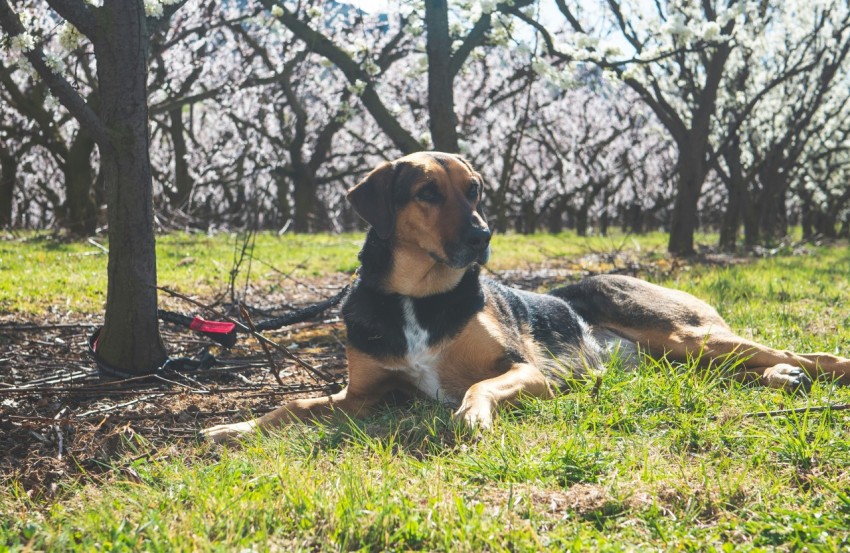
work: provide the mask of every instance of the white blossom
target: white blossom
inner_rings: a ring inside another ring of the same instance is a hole
[[[71,24],[66,22],[60,29],[59,34],[59,41],[62,48],[68,51],[73,51],[79,46],[83,38],[83,36],[76,27]]]
[[[30,33],[26,31],[12,37],[11,42],[13,50],[24,53],[32,50],[35,46],[35,41],[33,37]]]
[[[367,83],[363,81],[358,79],[352,84],[348,84],[347,89],[353,94],[359,97],[363,93],[367,85]]]
[[[158,18],[163,15],[163,6],[161,0],[144,0],[144,4],[145,12],[146,16],[151,17]]]
[[[61,74],[64,68],[64,63],[60,57],[53,53],[47,53],[44,57],[44,61],[47,66],[52,72],[57,74]]]

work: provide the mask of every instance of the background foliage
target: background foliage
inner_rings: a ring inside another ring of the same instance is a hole
[[[748,247],[784,238],[790,224],[802,224],[805,236],[849,234],[847,55],[850,44],[850,11],[844,2],[667,1],[663,2],[451,1],[444,22],[434,12],[444,2],[392,1],[384,12],[367,11],[337,0],[285,2],[189,0],[171,15],[158,0],[146,0],[151,23],[170,15],[169,25],[152,26],[148,82],[156,211],[161,228],[259,228],[346,231],[361,224],[343,200],[343,192],[382,159],[425,148],[460,151],[483,173],[489,185],[486,210],[497,230],[605,232],[614,224],[634,232],[662,229],[687,238],[696,227],[721,230],[721,246],[734,249],[741,227]],[[97,105],[95,57],[86,38],[42,1],[13,2],[28,32],[4,40],[0,62],[0,224],[20,228],[62,228],[88,235],[103,227],[104,194],[96,144],[48,91],[21,54],[36,45],[42,46],[51,69],[71,80],[90,104]],[[670,251],[687,254],[689,244],[672,242]]]

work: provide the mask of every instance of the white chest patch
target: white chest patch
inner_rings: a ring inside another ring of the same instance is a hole
[[[416,317],[412,300],[405,297],[401,299],[403,314],[403,331],[407,342],[406,366],[398,368],[408,375],[412,383],[422,392],[435,399],[443,401],[451,401],[441,389],[439,375],[437,369],[440,356],[429,347],[429,333],[419,323]]]

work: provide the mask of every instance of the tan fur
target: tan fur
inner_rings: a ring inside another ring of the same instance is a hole
[[[465,269],[454,269],[422,255],[420,248],[401,244],[393,251],[393,269],[384,283],[384,290],[412,297],[422,297],[442,293],[454,288],[464,275]]]

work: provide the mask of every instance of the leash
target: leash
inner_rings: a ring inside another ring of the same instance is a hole
[[[206,336],[225,347],[232,347],[236,342],[238,332],[250,333],[250,329],[241,327],[230,321],[213,321],[204,319],[199,316],[191,317],[180,313],[159,309],[158,314],[160,320],[184,327]],[[306,321],[322,313],[328,309],[340,303],[348,293],[351,285],[346,285],[341,291],[332,297],[322,301],[288,313],[282,316],[254,323],[255,331],[263,331],[274,330],[297,323]]]
[[[144,374],[128,373],[109,364],[97,353],[97,345],[102,330],[102,326],[96,329],[90,336],[88,340],[88,351],[94,360],[99,372],[103,376],[110,378],[126,379],[144,376],[158,375],[177,372],[185,372],[208,369],[219,361],[206,349],[196,358],[183,357],[173,358],[169,357],[162,365]]]
[[[160,309],[157,314],[160,320],[194,331],[209,338],[228,349],[237,343],[237,333],[251,333],[250,329],[230,321],[207,320],[197,316],[191,316],[166,310]],[[350,289],[350,283],[333,297],[288,313],[282,316],[255,323],[254,327],[256,331],[274,330],[311,319],[338,304],[345,298]],[[152,370],[149,374],[156,374],[202,370],[210,368],[219,361],[206,349],[197,358],[181,357],[168,359],[160,366]],[[97,346],[103,326],[97,327],[88,340],[88,349],[101,375],[113,378],[131,378],[143,375],[128,373],[109,364],[97,353]]]

